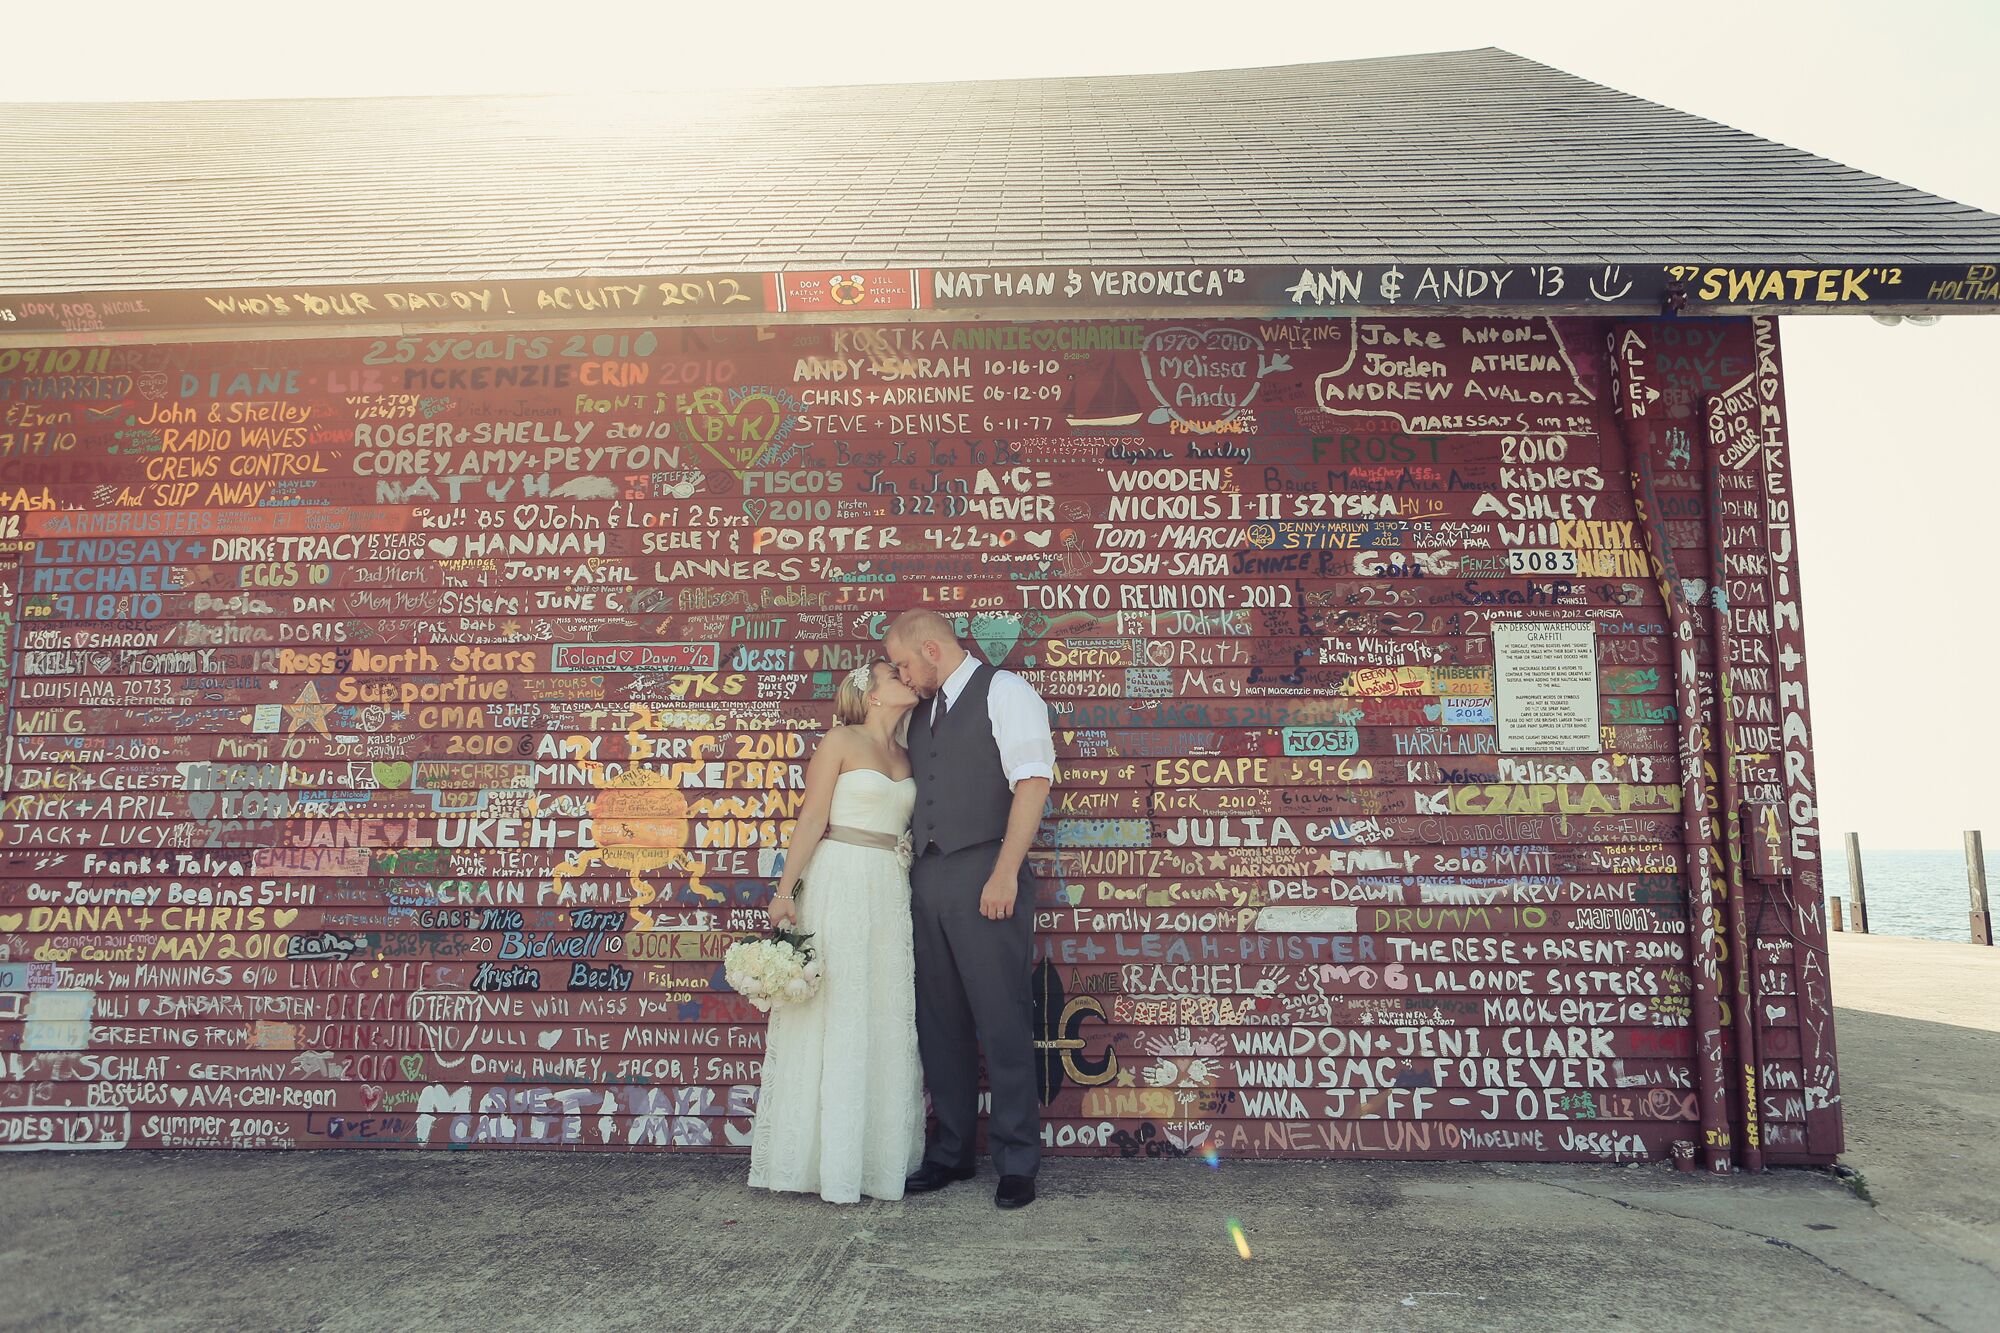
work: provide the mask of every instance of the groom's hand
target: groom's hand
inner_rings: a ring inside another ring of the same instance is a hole
[[[1018,879],[1014,876],[1001,876],[996,874],[987,881],[981,893],[979,907],[982,917],[993,920],[1005,920],[1012,916],[1018,891]]]

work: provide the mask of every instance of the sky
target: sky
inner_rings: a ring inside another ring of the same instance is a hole
[[[1041,0],[973,5],[879,0],[860,5],[779,1],[542,4],[356,0],[319,5],[94,0],[94,4],[7,6],[0,101],[95,101],[653,90],[1163,72],[1324,61],[1496,45],[1577,75],[1995,212],[2000,208],[2000,101],[1990,94],[2000,23],[1997,0],[1795,3],[1790,0],[1685,0],[1670,7],[1604,3],[1351,3]],[[1885,328],[1862,316],[1786,318],[1782,330],[1796,479],[1810,683],[1823,828],[1830,841],[1853,829],[1867,848],[1958,847],[1961,830],[1982,827],[2000,844],[2000,787],[1984,774],[1985,756],[2000,753],[2000,708],[1964,702],[1965,676],[1993,655],[2000,633],[1982,619],[1984,541],[2000,532],[1999,314]]]

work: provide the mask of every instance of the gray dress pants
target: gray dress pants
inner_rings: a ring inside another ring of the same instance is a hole
[[[983,1049],[991,1098],[987,1142],[999,1175],[1036,1175],[1040,1156],[1040,1124],[1032,1022],[1033,919],[1036,902],[1035,882],[1024,861],[1012,918],[996,921],[980,916],[978,898],[995,865],[1001,844],[993,841],[950,853],[928,850],[914,861],[911,874],[916,980],[916,1017],[922,1065],[939,1128],[924,1160],[954,1169],[973,1161],[978,1109],[979,1056]]]

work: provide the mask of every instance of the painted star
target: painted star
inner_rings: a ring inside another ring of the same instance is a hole
[[[283,706],[289,718],[288,735],[296,732],[301,725],[311,726],[320,736],[331,739],[327,718],[330,706],[320,700],[315,682],[308,680],[294,704]]]

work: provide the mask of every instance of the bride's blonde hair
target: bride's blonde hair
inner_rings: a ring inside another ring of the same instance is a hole
[[[834,725],[859,725],[867,719],[870,707],[867,695],[874,687],[875,670],[886,662],[878,658],[865,661],[857,666],[844,677],[836,692],[834,716]]]

